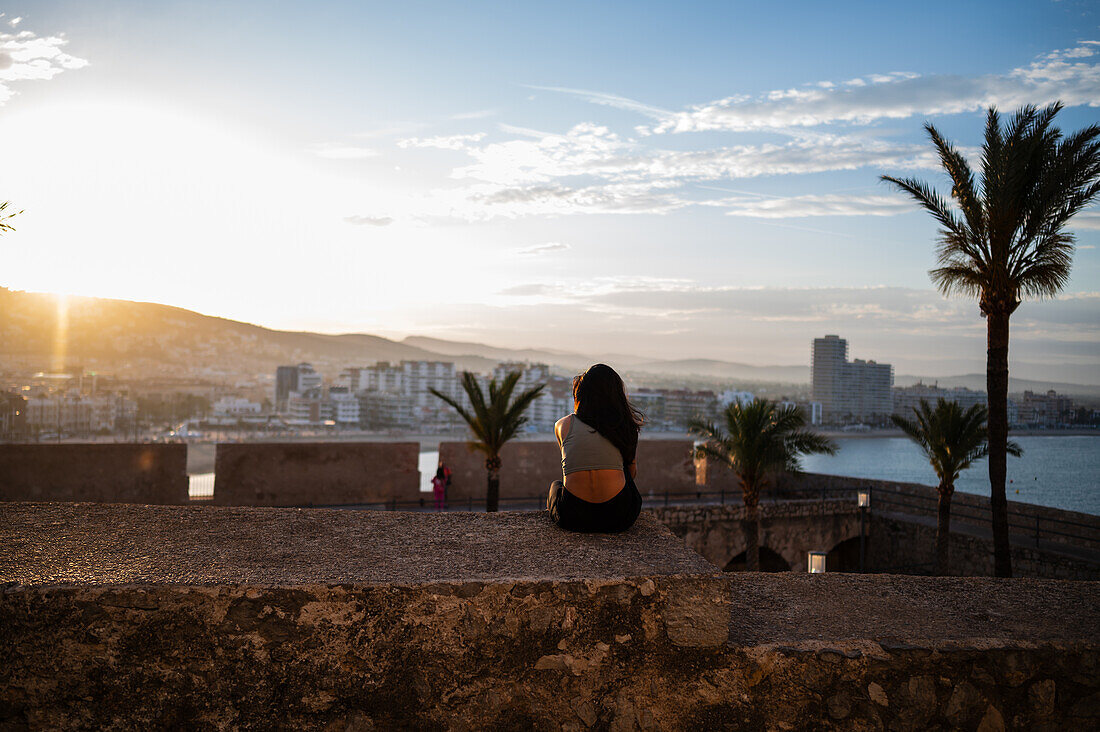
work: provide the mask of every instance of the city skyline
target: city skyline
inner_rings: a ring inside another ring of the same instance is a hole
[[[951,27],[932,9],[797,6],[777,25],[759,8],[573,5],[549,19],[528,8],[422,6],[417,23],[383,6],[322,3],[296,16],[251,5],[115,3],[107,14],[62,2],[14,3],[0,6],[0,197],[23,211],[0,242],[10,263],[0,286],[160,302],[280,329],[429,336],[494,345],[768,364],[806,364],[811,338],[839,331],[863,357],[892,363],[900,374],[950,375],[984,370],[984,324],[973,301],[942,298],[929,284],[935,224],[877,180],[880,173],[913,174],[944,186],[919,125],[930,119],[970,152],[979,139],[983,106],[1066,101],[1059,125],[1069,131],[1097,121],[1100,85],[1100,14],[1083,2],[950,5]],[[1025,303],[1013,318],[1012,373],[1031,378],[1054,366],[1075,371],[1079,383],[1100,383],[1100,213],[1094,208],[1073,222],[1079,245],[1070,286],[1054,302]]]

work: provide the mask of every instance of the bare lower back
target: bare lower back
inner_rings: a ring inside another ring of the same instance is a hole
[[[574,496],[593,503],[599,503],[609,500],[621,491],[625,484],[625,477],[623,471],[619,470],[599,469],[595,470],[580,470],[566,475],[564,482],[566,489]]]

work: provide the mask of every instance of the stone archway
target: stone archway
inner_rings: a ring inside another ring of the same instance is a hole
[[[856,573],[860,571],[859,564],[859,550],[860,538],[856,536],[839,542],[826,554],[826,572]]]
[[[791,566],[781,555],[766,546],[761,546],[759,550],[760,558],[760,572],[782,572],[791,571]],[[724,567],[724,571],[729,572],[745,571],[746,565],[746,552],[743,551],[731,559]]]

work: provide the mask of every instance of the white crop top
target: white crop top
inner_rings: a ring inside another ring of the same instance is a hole
[[[561,445],[563,475],[585,470],[611,469],[620,471],[624,468],[622,455],[611,442],[573,414],[570,423],[570,428]]]

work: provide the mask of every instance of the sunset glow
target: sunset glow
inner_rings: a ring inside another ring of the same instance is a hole
[[[1061,122],[1069,130],[1095,121],[1100,99],[1100,16],[1055,4],[1011,3],[988,42],[964,32],[966,18],[944,30],[922,9],[899,10],[887,19],[807,5],[796,12],[800,44],[754,8],[652,8],[628,23],[612,9],[577,6],[557,19],[502,20],[484,11],[433,3],[415,28],[384,6],[323,3],[341,16],[257,19],[235,4],[214,7],[201,19],[184,4],[165,4],[160,15],[122,2],[118,21],[68,14],[61,3],[35,2],[0,17],[0,51],[12,60],[0,73],[0,196],[22,211],[3,241],[10,263],[0,284],[10,288],[160,302],[277,328],[429,336],[499,344],[769,363],[803,363],[809,337],[840,329],[865,345],[868,354],[925,374],[978,371],[985,356],[970,302],[943,299],[929,284],[934,223],[877,180],[880,173],[938,175],[920,125],[931,119],[968,150],[978,143],[983,106],[1065,101]],[[1025,304],[1014,323],[1014,358],[1026,372],[1064,364],[1063,378],[1100,380],[1100,212],[1090,209],[1073,222],[1079,244],[1070,285],[1056,302]],[[469,54],[455,29],[487,38],[484,54]],[[204,36],[203,56],[195,59],[180,38]]]

